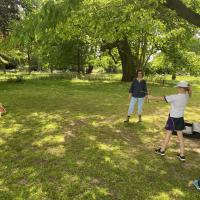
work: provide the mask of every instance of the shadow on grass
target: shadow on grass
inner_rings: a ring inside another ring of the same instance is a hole
[[[80,121],[75,121],[74,123],[65,127],[61,132],[55,129],[55,132],[42,133],[43,127],[49,124],[43,124],[33,131],[23,131],[22,133],[18,130],[14,135],[7,138],[2,138],[5,142],[1,147],[1,173],[3,186],[1,196],[10,199],[20,198],[25,199],[149,199],[160,195],[178,199],[186,199],[189,194],[184,191],[188,189],[186,185],[188,176],[192,172],[187,165],[180,163],[171,157],[168,159],[161,159],[153,154],[152,148],[146,147],[146,143],[142,141],[140,137],[141,131],[137,127],[134,133],[128,131],[131,126],[127,128],[117,123],[112,129],[107,126],[96,127],[83,125],[77,129],[76,123],[80,123]],[[27,130],[30,126],[24,126],[19,129]],[[186,171],[187,175],[181,176],[183,171]],[[36,119],[34,124],[41,122]],[[145,186],[145,192],[141,186]],[[193,199],[198,198],[194,194]]]
[[[188,145],[189,162],[181,163],[176,160],[175,153],[172,147],[165,159],[155,156],[153,150],[158,143],[159,133],[164,119],[157,115],[153,116],[151,112],[155,105],[151,108],[147,107],[143,124],[132,123],[127,125],[121,124],[122,118],[118,115],[128,107],[122,109],[122,105],[127,104],[123,95],[127,85],[115,84],[104,84],[90,85],[89,89],[87,84],[74,84],[62,82],[43,85],[39,91],[39,85],[27,85],[20,89],[16,88],[9,90],[9,97],[3,97],[9,104],[9,113],[1,120],[0,161],[0,199],[66,199],[98,199],[103,200],[111,199],[115,200],[150,199],[192,199],[199,199],[199,194],[192,191],[187,185],[191,178],[196,178],[198,174],[199,153],[193,147]],[[154,119],[158,120],[157,124],[153,125]],[[110,92],[115,93],[109,97]],[[163,113],[162,109],[157,111]]]

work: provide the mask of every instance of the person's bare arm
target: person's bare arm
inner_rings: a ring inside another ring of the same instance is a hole
[[[165,96],[156,96],[148,95],[148,99],[151,100],[162,101],[166,101],[164,97]]]
[[[130,100],[132,96],[132,93],[129,93],[128,98],[128,100]]]

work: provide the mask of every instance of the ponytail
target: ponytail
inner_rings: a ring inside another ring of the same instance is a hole
[[[192,89],[190,84],[189,83],[188,88],[185,88],[191,98],[192,94]]]

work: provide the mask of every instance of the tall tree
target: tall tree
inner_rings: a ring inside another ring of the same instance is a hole
[[[52,42],[55,37],[60,38],[60,44],[63,41],[73,41],[73,38],[80,38],[80,41],[88,41],[90,48],[95,47],[105,52],[107,49],[112,58],[112,49],[117,48],[122,65],[123,81],[131,81],[135,74],[136,68],[140,67],[144,68],[152,54],[156,52],[159,48],[164,46],[161,43],[165,42],[165,35],[173,29],[177,29],[180,27],[187,28],[188,23],[181,19],[177,20],[177,16],[167,8],[163,9],[163,2],[165,2],[165,7],[169,8],[167,0],[148,0],[144,1],[136,0],[112,0],[108,1],[98,0],[95,1],[91,0],[68,0],[58,1],[48,0],[33,17],[28,17],[29,21],[24,28],[24,34],[30,36],[33,32],[37,35],[35,38],[39,43],[48,44],[51,49],[50,43],[48,43],[49,37]],[[165,19],[169,17],[167,14],[171,14],[170,15],[170,20],[175,22],[171,26],[170,22]],[[55,34],[48,34],[52,32]],[[77,55],[77,61],[79,56]],[[188,29],[190,32],[190,27]]]
[[[8,35],[9,29],[9,25],[10,21],[14,19],[18,19],[19,18],[18,14],[19,14],[18,10],[19,2],[18,0],[2,0],[0,3],[0,33],[1,31],[4,37],[4,38]]]

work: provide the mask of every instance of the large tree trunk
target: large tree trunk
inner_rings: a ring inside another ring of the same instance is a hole
[[[133,79],[136,75],[136,71],[137,67],[134,61],[134,59],[131,50],[130,46],[127,39],[125,37],[125,39],[120,41],[117,46],[121,61],[122,65],[122,81],[129,82],[127,81],[132,81]]]
[[[3,71],[5,75],[6,73],[6,67],[7,66],[3,65]]]
[[[164,4],[166,7],[176,11],[177,14],[184,19],[196,26],[200,27],[200,15],[197,13],[196,13],[185,5],[181,0],[166,0],[166,3]]]
[[[110,50],[117,47],[119,54],[122,65],[122,81],[126,82],[131,81],[132,81],[136,74],[136,71],[137,67],[136,62],[131,51],[131,48],[126,37],[122,40],[113,42],[114,43],[105,43],[105,44],[101,46],[101,51],[105,51],[108,49],[110,53]],[[114,61],[116,62],[115,59]]]
[[[50,73],[53,74],[53,72],[54,68],[52,67],[50,67]]]
[[[31,48],[28,48],[27,53],[27,57],[28,61],[27,59],[28,63],[28,72],[30,76],[32,70],[31,67],[32,62],[31,61]]]
[[[80,75],[82,71],[83,71],[81,65],[81,57],[80,48],[78,45],[77,50],[77,65],[78,69],[77,70]]]
[[[84,74],[85,72],[84,71],[82,59],[81,54],[81,48],[78,44],[77,51],[77,70],[80,75],[81,73]]]

